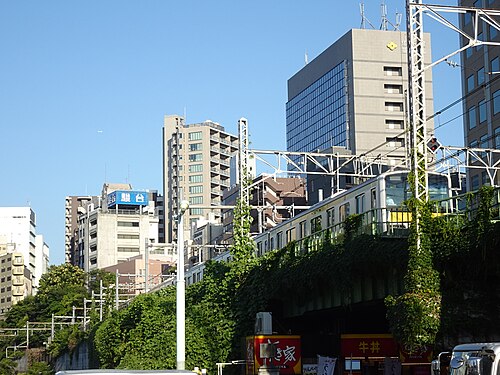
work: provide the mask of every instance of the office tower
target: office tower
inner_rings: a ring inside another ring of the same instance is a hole
[[[172,242],[176,237],[175,215],[181,200],[187,200],[191,206],[209,206],[221,204],[222,191],[230,186],[230,161],[238,149],[238,138],[226,132],[222,126],[210,120],[201,123],[185,124],[182,116],[168,115],[164,117],[163,138],[163,152],[165,215],[166,242]],[[201,208],[191,208],[185,213],[184,220],[185,240],[189,239],[188,230],[195,221],[203,217],[207,217],[209,212],[213,213],[214,219],[220,222],[221,218],[220,208],[211,211]]]
[[[41,236],[37,242],[36,225],[36,216],[33,210],[29,207],[0,207],[0,244],[12,244],[17,252],[22,254],[24,265],[31,276],[32,287],[36,289],[39,284],[40,278],[46,266],[48,259],[49,248]],[[37,270],[37,265],[42,268],[42,270]],[[41,258],[37,262],[37,257]]]
[[[406,155],[405,112],[407,83],[408,79],[406,33],[397,31],[354,29],[348,32],[288,80],[288,100],[286,107],[287,151],[311,152],[324,150],[337,146],[346,148],[351,154],[377,156],[391,164],[396,165],[403,161]],[[433,109],[431,72],[426,73],[427,112],[432,113]],[[425,62],[430,64],[430,36],[426,34]],[[430,120],[426,127],[431,134],[434,125]]]
[[[463,119],[465,146],[472,148],[500,148],[500,46],[478,45],[474,47],[470,47],[461,52],[461,66],[464,121]],[[500,31],[490,23],[480,20],[476,25],[472,12],[460,13],[460,28],[472,37],[476,26],[478,31],[477,39],[481,41],[500,42]],[[475,190],[484,184],[489,184],[490,180],[485,169],[469,168],[467,172],[467,184],[468,190]],[[493,9],[500,9],[500,0],[461,0],[460,6]],[[467,45],[470,41],[461,34],[460,39],[461,46]],[[498,174],[495,183],[499,183]]]

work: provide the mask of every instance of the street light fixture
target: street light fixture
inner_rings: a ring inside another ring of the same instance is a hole
[[[189,207],[189,202],[185,200],[182,200],[179,205],[177,220],[177,273],[176,296],[176,309],[177,349],[177,370],[185,370],[185,289],[184,266],[184,246],[183,233],[184,229],[183,222],[183,218],[184,214]]]

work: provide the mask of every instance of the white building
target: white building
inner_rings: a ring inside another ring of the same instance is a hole
[[[150,199],[150,193],[143,191],[133,191],[131,184],[104,184],[102,194],[101,207],[90,206],[85,214],[79,216],[78,223],[78,247],[81,251],[79,266],[87,272],[119,264],[135,256],[143,254],[147,245],[158,243],[158,230],[159,220],[156,211],[154,201]]]
[[[46,271],[48,263],[49,247],[44,242],[42,236],[37,242],[36,227],[36,216],[33,210],[29,207],[0,207],[0,244],[14,244],[16,251],[23,255],[24,265],[32,276],[32,280],[33,288],[37,289],[41,275]]]

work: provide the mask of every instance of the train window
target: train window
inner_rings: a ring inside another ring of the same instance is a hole
[[[291,228],[291,229],[286,231],[286,239],[287,243],[291,242],[296,240],[296,237],[295,228]]]
[[[447,177],[443,175],[428,174],[428,178],[429,198],[431,200],[440,200],[445,199],[449,197],[449,182]]]
[[[346,203],[339,207],[339,222],[343,222],[346,218],[346,217],[350,215],[350,203]]]
[[[276,243],[277,249],[281,249],[283,246],[283,232],[278,232],[276,238]]]
[[[299,237],[300,239],[304,238],[307,235],[306,230],[306,222],[305,220],[299,223]]]
[[[376,209],[377,207],[377,200],[376,189],[371,189],[371,209]]]
[[[364,212],[364,199],[365,195],[363,194],[361,194],[355,197],[356,209],[356,214],[360,214]]]
[[[411,194],[407,180],[407,175],[392,175],[386,177],[386,203],[387,207],[402,206],[404,202],[410,198]]]
[[[330,208],[332,209],[327,210],[327,226],[328,228],[334,225],[335,220],[334,217],[334,208]]]
[[[312,219],[311,218],[310,224],[311,230],[311,234],[322,230],[321,217],[322,216],[317,216]]]

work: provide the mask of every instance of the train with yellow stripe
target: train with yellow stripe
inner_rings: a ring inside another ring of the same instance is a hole
[[[327,231],[333,238],[343,232],[342,224],[349,215],[356,214],[362,214],[362,226],[371,233],[394,235],[407,235],[411,216],[405,206],[405,201],[411,198],[412,194],[408,179],[408,171],[389,171],[372,178],[348,190],[341,191],[311,207],[307,210],[284,222],[254,237],[257,247],[258,256],[270,250],[282,248],[292,241],[299,243],[306,238],[311,239],[322,237]],[[428,172],[428,185],[429,199],[433,201],[445,200],[451,197],[451,183],[448,175],[434,172]]]

